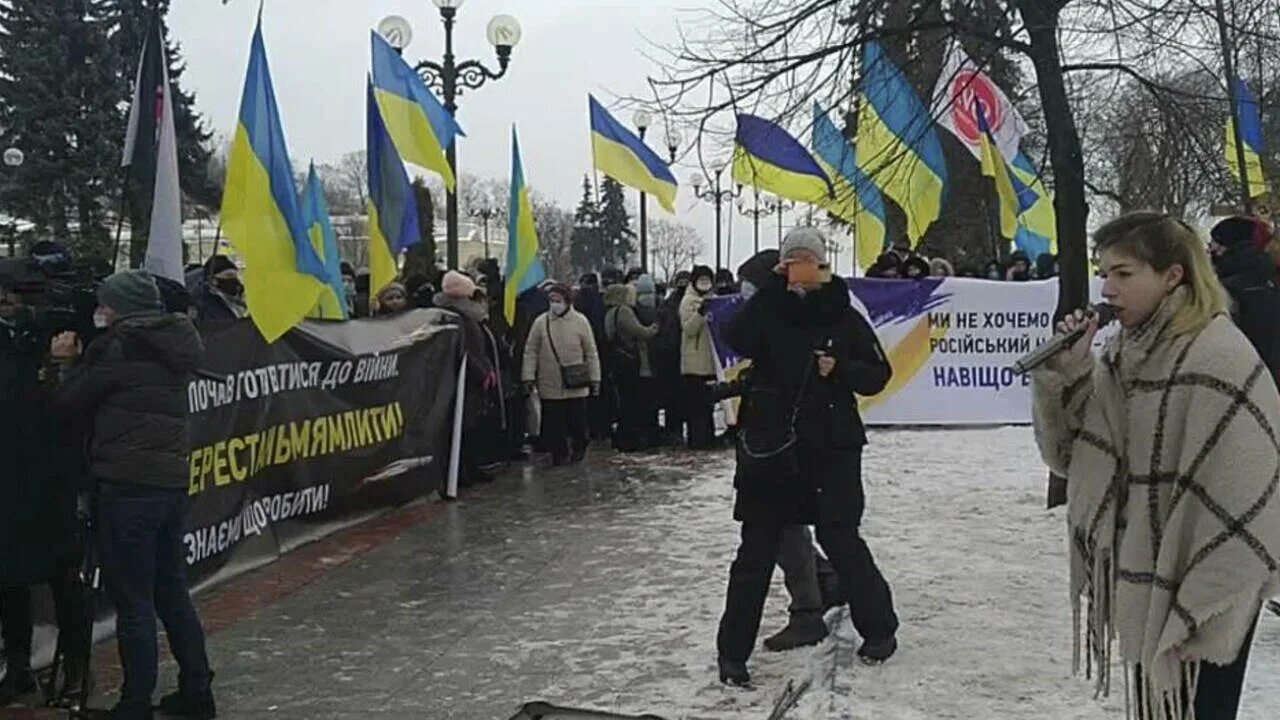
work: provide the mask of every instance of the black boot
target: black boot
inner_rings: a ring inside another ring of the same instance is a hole
[[[74,660],[67,658],[63,667],[63,684],[54,702],[57,707],[64,708],[84,708],[94,688],[94,679],[92,673],[87,669],[84,660]]]
[[[216,706],[211,689],[197,695],[190,695],[180,692],[176,692],[165,696],[161,699],[158,709],[162,716],[174,718],[186,718],[192,720],[211,720],[216,717]]]
[[[896,636],[891,636],[885,640],[875,641],[866,640],[856,653],[864,665],[875,666],[882,664],[895,654],[897,647]]]
[[[0,707],[7,706],[22,697],[36,692],[38,688],[35,677],[31,670],[28,662],[13,659],[9,659],[6,666],[6,673],[0,681]]]
[[[107,720],[154,720],[154,711],[149,702],[131,702],[121,701],[104,715]]]
[[[718,664],[720,681],[725,684],[738,687],[746,687],[750,685],[750,677],[745,661],[735,661],[729,660],[723,657],[718,657]]]
[[[775,653],[818,644],[827,637],[829,631],[821,616],[806,614],[792,616],[786,627],[774,635],[764,640],[764,648]]]

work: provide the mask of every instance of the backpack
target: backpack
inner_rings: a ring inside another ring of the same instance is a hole
[[[1233,289],[1231,293],[1236,305],[1233,318],[1241,330],[1251,342],[1274,378],[1280,379],[1280,289],[1273,281],[1265,284],[1243,289]]]

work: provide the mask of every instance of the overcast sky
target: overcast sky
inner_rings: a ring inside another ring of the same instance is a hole
[[[467,0],[459,12],[454,44],[460,59],[477,58],[496,69],[494,53],[484,36],[487,23],[495,14],[514,14],[524,29],[507,77],[460,97],[458,119],[467,134],[458,147],[461,172],[506,180],[510,169],[509,127],[518,125],[526,176],[530,185],[572,209],[580,199],[582,175],[591,170],[586,94],[593,93],[609,107],[619,98],[643,95],[655,66],[644,54],[653,54],[655,44],[675,41],[679,21],[692,21],[691,9],[707,6],[714,0]],[[416,36],[404,53],[410,61],[441,56],[444,35],[436,7],[428,0],[266,0],[264,14],[264,36],[292,160],[300,166],[310,159],[330,163],[348,151],[364,149],[365,79],[369,64],[369,31],[384,15],[399,14],[410,20]],[[258,4],[255,0],[185,0],[174,2],[169,19],[172,34],[182,44],[188,66],[183,85],[197,94],[197,108],[217,132],[230,137],[237,113],[248,50]],[[680,219],[703,233],[709,256],[713,254],[714,216],[709,206],[694,201],[687,184],[694,167],[675,169],[682,186],[677,206]],[[752,232],[750,220],[739,217],[734,228],[734,261],[749,257]],[[771,218],[762,232],[762,247],[776,241],[776,226]],[[630,125],[632,111],[618,111],[619,119]],[[666,215],[651,201],[651,216]],[[650,145],[662,147],[661,131]]]

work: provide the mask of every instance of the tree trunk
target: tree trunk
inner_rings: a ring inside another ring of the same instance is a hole
[[[1089,298],[1089,271],[1087,226],[1089,207],[1087,203],[1082,145],[1067,94],[1058,39],[1058,20],[1063,2],[1059,0],[1020,0],[1018,6],[1030,39],[1030,58],[1036,70],[1038,86],[1045,119],[1051,161],[1053,168],[1060,271],[1057,316],[1087,305]]]

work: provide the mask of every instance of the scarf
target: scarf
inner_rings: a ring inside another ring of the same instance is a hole
[[[1126,706],[1143,720],[1180,720],[1190,715],[1201,662],[1227,666],[1237,658],[1263,600],[1280,588],[1280,506],[1275,497],[1280,474],[1280,395],[1249,342],[1224,314],[1214,318],[1201,330],[1173,337],[1169,325],[1188,301],[1188,290],[1178,287],[1143,326],[1125,330],[1108,342],[1100,359],[1057,371],[1039,370],[1034,377],[1036,437],[1047,463],[1068,480],[1068,520],[1075,647],[1074,669],[1079,672],[1083,639],[1087,678],[1096,671],[1096,694],[1109,695],[1115,646],[1125,667]]]

